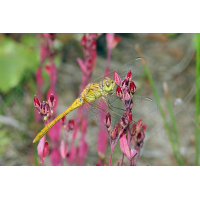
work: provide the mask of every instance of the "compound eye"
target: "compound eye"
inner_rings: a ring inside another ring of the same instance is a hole
[[[106,86],[109,87],[111,85],[107,82],[106,81]]]

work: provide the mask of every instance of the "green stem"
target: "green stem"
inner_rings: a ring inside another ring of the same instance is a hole
[[[168,108],[170,115],[172,125],[174,134],[174,138],[176,151],[180,160],[182,166],[183,164],[183,160],[182,156],[179,151],[180,145],[178,134],[177,128],[176,126],[176,122],[172,107],[172,105],[169,99],[170,98],[166,98]]]
[[[167,132],[169,140],[171,144],[174,156],[175,156],[176,160],[179,165],[183,165],[183,163],[182,163],[175,147],[175,144],[173,140],[169,125],[168,124],[166,119],[165,114],[161,106],[160,100],[158,94],[156,90],[155,85],[152,78],[151,74],[146,64],[145,66],[145,71],[149,80],[154,96],[158,105],[159,110],[163,119],[165,128]]]
[[[196,37],[197,37],[196,54],[196,87],[195,104],[195,121],[196,125],[199,125],[199,79],[200,63],[199,61],[200,57],[200,33],[197,33]],[[196,155],[196,165],[199,165],[199,131],[197,127],[195,127],[195,139]]]

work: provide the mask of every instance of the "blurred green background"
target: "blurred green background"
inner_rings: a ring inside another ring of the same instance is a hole
[[[195,90],[195,68],[196,64],[195,49],[196,42],[194,34],[178,34],[174,33],[168,34],[147,34],[125,34],[115,33],[123,38],[112,51],[111,62],[111,69],[115,69],[139,56],[135,46],[139,44],[145,57],[156,87],[167,120],[172,128],[170,117],[163,89],[163,82],[167,82],[169,89],[170,101],[173,107],[180,143],[180,152],[183,156],[185,165],[195,165],[195,126],[197,126],[194,119],[195,108],[194,104]],[[35,147],[32,142],[39,129],[43,127],[43,122],[35,126],[33,98],[37,91],[36,78],[36,70],[40,64],[40,48],[41,38],[39,34],[0,34],[0,165],[37,165],[38,156]],[[57,111],[57,115],[66,110],[78,96],[81,79],[81,71],[76,59],[78,57],[83,58],[83,52],[80,43],[83,34],[71,34],[57,34],[54,45],[55,49],[55,61],[57,68],[57,79],[56,90],[59,97],[59,103]],[[147,124],[146,136],[139,160],[137,165],[177,165],[159,110],[157,113],[144,117],[143,122]],[[87,141],[89,145],[89,149],[88,154],[85,160],[85,165],[96,165],[98,159],[96,147],[96,142],[97,134],[99,129],[97,124],[90,120],[88,128]],[[97,39],[97,64],[92,76],[92,80],[104,72],[106,65],[107,51],[105,33]],[[146,96],[154,98],[150,84],[146,76],[144,76],[139,84],[139,95]],[[44,84],[42,89],[44,101],[50,83],[49,78],[46,71],[43,68],[42,75],[44,80]],[[116,166],[117,160],[121,158],[119,146],[114,152],[113,163]],[[75,117],[77,111],[73,111],[66,119],[70,119]],[[108,145],[106,159],[109,160],[110,147]],[[50,165],[48,156],[44,164]]]

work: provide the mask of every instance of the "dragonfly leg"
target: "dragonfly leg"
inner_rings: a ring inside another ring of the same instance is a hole
[[[110,109],[113,111],[113,109],[112,109],[110,104],[106,98],[102,96],[102,98],[106,104],[109,108]]]

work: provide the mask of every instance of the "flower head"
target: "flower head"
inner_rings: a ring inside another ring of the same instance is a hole
[[[121,85],[121,79],[119,75],[118,76],[117,72],[114,72],[114,76],[115,82],[118,86]]]
[[[127,79],[131,80],[132,78],[132,74],[131,69],[127,74],[125,79]]]
[[[135,93],[137,88],[134,82],[132,81],[131,80],[129,87],[131,93],[134,94]]]
[[[116,95],[120,98],[121,98],[123,94],[122,91],[121,87],[119,86],[117,86],[116,91]]]
[[[110,127],[111,123],[111,117],[110,113],[107,113],[106,118],[106,126],[107,128]]]
[[[41,103],[37,97],[35,95],[34,100],[34,105],[38,110],[40,107]]]

